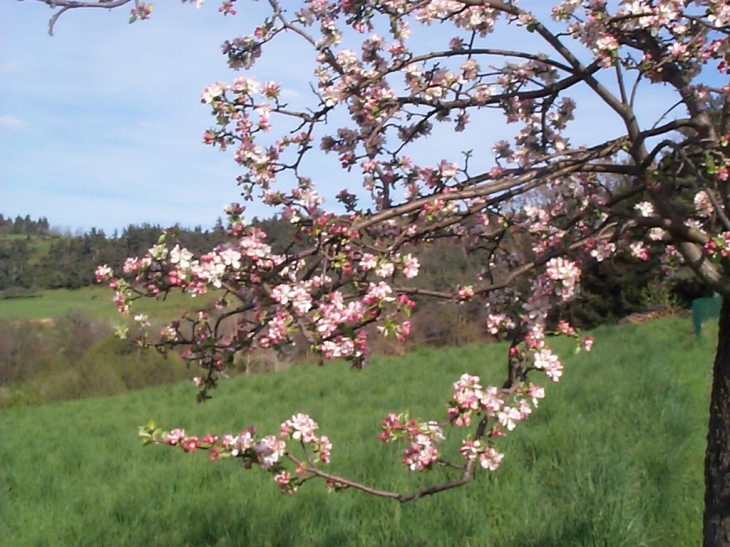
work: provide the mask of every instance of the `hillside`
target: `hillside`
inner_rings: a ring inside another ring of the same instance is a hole
[[[26,297],[0,299],[0,320],[11,320],[15,321],[25,319],[33,320],[56,319],[62,317],[72,309],[96,319],[119,322],[121,318],[113,301],[114,292],[105,286],[89,286],[73,290],[67,289],[40,290]],[[185,311],[203,309],[211,305],[216,293],[196,298],[175,291],[164,300],[143,299],[136,303],[135,312],[148,314],[161,321],[169,321]]]
[[[142,391],[122,396],[3,411],[0,426],[0,532],[4,544],[16,546],[64,545],[371,546],[579,546],[696,545],[701,535],[702,467],[713,340],[710,331],[695,339],[689,320],[671,318],[645,324],[598,328],[593,353],[568,357],[563,382],[551,386],[538,411],[507,440],[502,468],[461,489],[404,506],[356,492],[327,494],[321,484],[309,484],[292,498],[281,495],[270,477],[228,461],[208,462],[205,454],[186,455],[163,447],[140,447],[135,427],[153,418],[166,427],[181,426],[196,432],[236,432],[254,423],[261,432],[277,432],[279,423],[296,411],[310,412],[334,443],[332,469],[379,486],[409,490],[434,477],[411,475],[401,467],[399,446],[378,447],[378,425],[385,413],[410,408],[415,416],[439,418],[434,409],[444,410],[451,384],[465,370],[499,382],[506,349],[499,345],[478,345],[442,350],[418,350],[400,358],[374,359],[372,366],[358,372],[337,364],[237,378],[223,385],[212,402],[195,406],[193,386],[186,384]]]

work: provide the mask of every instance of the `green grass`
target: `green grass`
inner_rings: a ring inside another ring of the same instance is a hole
[[[75,290],[59,289],[38,291],[37,296],[24,298],[0,299],[0,320],[16,320],[27,319],[36,320],[61,317],[71,309],[79,310],[92,317],[102,319],[118,317],[117,309],[112,300],[115,293],[107,287],[95,286]],[[193,298],[178,292],[173,292],[165,300],[141,299],[134,303],[133,310],[137,313],[147,313],[161,320],[170,319],[184,311],[205,307],[211,300],[209,296]]]
[[[231,380],[206,405],[194,405],[192,385],[179,385],[110,398],[72,402],[32,409],[16,408],[0,413],[0,537],[4,545],[23,546],[200,546],[510,546],[679,546],[700,544],[701,533],[703,453],[713,342],[708,332],[697,340],[688,320],[670,319],[637,326],[631,325],[598,329],[593,353],[568,357],[563,381],[550,387],[537,412],[504,441],[505,460],[498,472],[482,473],[466,487],[404,505],[351,491],[328,495],[321,484],[308,484],[292,498],[281,495],[269,476],[255,470],[246,471],[235,461],[208,462],[205,453],[190,455],[165,447],[140,447],[135,428],[152,417],[166,427],[182,426],[191,432],[235,432],[254,423],[261,433],[276,433],[279,423],[297,411],[310,413],[334,443],[332,470],[378,487],[407,491],[446,477],[445,470],[424,474],[408,473],[399,462],[400,446],[382,446],[377,439],[379,421],[387,412],[410,408],[415,416],[441,419],[453,380],[466,370],[496,383],[501,380],[506,348],[500,345],[480,345],[435,351],[417,350],[401,358],[379,359],[363,371],[353,371],[338,363]]]

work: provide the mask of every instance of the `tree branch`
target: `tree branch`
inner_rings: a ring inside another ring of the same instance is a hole
[[[136,4],[136,0],[103,0],[91,1],[69,0],[36,0],[47,5],[52,9],[61,8],[49,19],[49,35],[53,36],[54,27],[60,16],[69,10],[83,8],[93,8],[112,9],[120,7],[133,2]]]

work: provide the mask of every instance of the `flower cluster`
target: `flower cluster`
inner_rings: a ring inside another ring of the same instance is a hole
[[[188,435],[184,429],[178,428],[166,432],[156,427],[153,421],[139,428],[139,435],[144,444],[163,444],[180,447],[183,451],[193,454],[199,449],[210,451],[210,460],[230,458],[240,458],[246,468],[251,468],[255,463],[262,470],[273,474],[275,482],[279,485],[283,493],[293,494],[310,471],[292,455],[286,441],[295,441],[301,446],[310,465],[319,462],[327,465],[330,461],[332,445],[327,436],[318,436],[313,433],[320,427],[308,415],[296,414],[282,424],[279,435],[258,436],[253,426],[236,435],[228,434],[221,436],[210,434],[201,437]],[[284,466],[287,458],[296,464],[295,478],[288,472]]]
[[[318,424],[312,420],[309,416],[300,413],[293,416],[281,425],[280,436],[299,442],[303,445],[311,445],[314,456],[314,461],[321,461],[324,463],[329,463],[332,446],[327,436],[316,436],[314,432],[319,428]]]
[[[482,467],[487,470],[494,471],[498,469],[503,458],[504,454],[497,451],[494,447],[488,446],[485,442],[478,440],[465,440],[459,451],[465,459],[470,461],[477,460]]]
[[[722,232],[707,242],[704,247],[706,252],[712,257],[718,259],[730,256],[730,232]]]
[[[408,413],[397,415],[391,412],[382,422],[383,432],[378,436],[384,443],[403,438],[410,444],[405,450],[402,462],[412,471],[422,471],[430,468],[439,461],[439,446],[445,437],[441,428],[435,421],[421,422],[409,418]]]

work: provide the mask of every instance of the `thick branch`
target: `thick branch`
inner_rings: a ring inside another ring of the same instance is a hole
[[[590,162],[602,158],[611,156],[620,150],[625,140],[618,139],[584,151],[579,157],[571,158],[542,167],[516,171],[514,176],[496,180],[483,185],[479,184],[488,181],[492,176],[486,174],[473,177],[464,182],[466,189],[445,193],[439,193],[411,201],[373,215],[353,225],[353,229],[362,230],[390,219],[399,217],[421,209],[425,205],[437,200],[448,201],[463,200],[483,197],[507,191],[523,184],[531,183],[536,185],[538,181],[546,181],[589,169]]]

